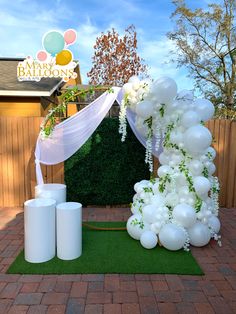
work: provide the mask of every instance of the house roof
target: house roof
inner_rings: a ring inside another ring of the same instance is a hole
[[[44,96],[49,96],[60,86],[62,82],[62,78],[42,78],[39,82],[31,81],[18,81],[17,76],[17,66],[20,61],[23,61],[23,59],[17,58],[0,58],[0,96],[39,96],[37,97]]]

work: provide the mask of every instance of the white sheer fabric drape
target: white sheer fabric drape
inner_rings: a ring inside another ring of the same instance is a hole
[[[42,184],[43,180],[40,163],[47,165],[53,165],[64,161],[73,155],[87,140],[93,133],[104,118],[116,99],[121,89],[117,87],[113,87],[114,93],[104,93],[89,105],[74,115],[57,125],[56,126],[52,134],[49,138],[43,139],[39,136],[36,145],[35,155],[37,184]]]
[[[93,133],[109,111],[115,100],[120,104],[122,99],[122,90],[118,87],[113,87],[114,93],[104,93],[89,105],[74,115],[57,125],[56,126],[52,134],[49,138],[43,139],[39,136],[37,140],[35,154],[36,172],[37,184],[43,184],[43,178],[41,170],[40,163],[47,165],[54,165],[64,161],[73,155],[88,139]],[[129,110],[127,110],[127,119],[134,133],[142,145],[146,147],[146,139],[137,130],[135,126],[135,120],[136,114]],[[161,152],[160,150],[156,151],[155,147],[155,143],[153,143],[153,153],[157,158]]]

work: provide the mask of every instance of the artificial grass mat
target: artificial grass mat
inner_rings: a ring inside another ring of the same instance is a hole
[[[131,274],[177,274],[200,275],[204,274],[191,253],[181,250],[173,252],[159,246],[151,250],[144,249],[139,242],[131,238],[126,231],[100,231],[93,230],[83,227],[83,251],[81,257],[70,261],[61,260],[56,257],[47,262],[41,263],[30,263],[25,261],[23,251],[19,254],[15,260],[10,266],[7,273],[16,274],[102,274],[108,273]],[[91,224],[101,227],[123,227],[127,224],[124,222],[88,222]]]

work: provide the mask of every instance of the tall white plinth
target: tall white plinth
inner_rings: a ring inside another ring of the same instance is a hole
[[[66,260],[71,260],[79,257],[82,253],[82,206],[80,203],[72,202],[65,202],[57,205],[56,209],[57,213],[56,215],[57,219],[56,218],[57,224],[56,228],[57,230],[57,255],[59,259]]]
[[[66,185],[62,184],[56,184],[52,183],[54,184],[43,184],[35,186],[35,198],[41,198],[52,199],[56,200],[57,205],[58,204],[61,203],[66,202]]]
[[[36,263],[45,262],[51,259],[55,256],[55,215],[56,201],[52,199],[42,199],[38,198],[29,200],[24,203],[24,236],[25,260],[32,263]]]

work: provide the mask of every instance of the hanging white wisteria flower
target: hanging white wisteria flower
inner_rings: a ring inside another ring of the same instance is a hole
[[[119,132],[122,136],[121,139],[122,142],[124,142],[127,134],[127,124],[126,115],[127,105],[124,99],[123,99],[121,103],[119,115]]]
[[[200,247],[206,245],[212,237],[221,245],[221,238],[219,234],[220,222],[217,216],[219,207],[218,199],[219,193],[219,185],[218,178],[213,176],[216,169],[213,161],[216,155],[215,150],[211,147],[212,137],[210,131],[204,126],[204,122],[212,118],[215,109],[212,103],[205,99],[195,99],[192,91],[184,90],[178,93],[175,81],[170,78],[163,77],[152,83],[140,82],[137,77],[133,77],[124,87],[123,109],[121,105],[120,122],[120,131],[124,140],[126,133],[126,127],[125,116],[129,108],[135,115],[135,127],[143,142],[146,142],[145,162],[149,164],[149,171],[153,172],[152,157],[153,152],[156,156],[161,144],[162,152],[158,154],[160,165],[157,171],[158,177],[150,180],[143,180],[134,185],[135,193],[131,209],[132,215],[127,224],[127,230],[131,237],[141,241],[142,245],[147,248],[142,239],[142,234],[148,235],[147,230],[151,232],[149,236],[153,238],[153,232],[164,247],[170,250],[178,250],[182,248],[188,252],[190,245]]]

